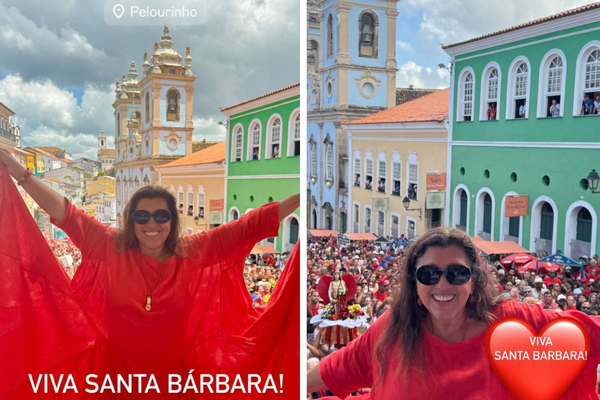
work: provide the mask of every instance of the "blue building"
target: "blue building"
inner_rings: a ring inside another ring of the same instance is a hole
[[[309,229],[328,229],[347,232],[349,168],[346,131],[341,126],[341,122],[355,120],[395,105],[397,64],[395,57],[396,18],[398,14],[396,7],[398,0],[308,0],[308,58],[307,91],[308,111],[307,115],[308,163],[307,180]]]

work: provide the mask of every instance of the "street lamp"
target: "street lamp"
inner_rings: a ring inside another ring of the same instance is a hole
[[[597,191],[598,185],[600,179],[600,175],[597,173],[595,169],[592,169],[592,170],[587,177],[588,185],[591,192],[596,194],[600,192],[600,191]]]
[[[443,63],[439,63],[438,66],[441,69],[446,69],[450,74],[452,71],[452,64],[449,65],[451,66],[447,66]]]
[[[419,218],[422,219],[422,210],[421,208],[415,209],[409,209],[410,203],[410,201],[408,197],[406,195],[402,202],[404,207],[406,211],[418,211],[419,213]]]

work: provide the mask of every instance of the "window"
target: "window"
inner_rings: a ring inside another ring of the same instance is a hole
[[[255,123],[251,125],[250,132],[251,141],[248,147],[249,152],[247,156],[247,160],[260,160],[260,153],[261,131],[261,126],[259,122],[255,122]]]
[[[326,164],[325,181],[328,182],[332,182],[333,180],[333,146],[330,142],[326,146]]]
[[[565,85],[565,81],[564,76],[565,72],[564,57],[559,50],[553,50],[543,58],[540,68],[540,91],[538,99],[538,108],[537,117],[559,117],[563,115],[563,104]]]
[[[410,164],[408,166],[408,174],[409,172],[408,182],[407,195],[410,200],[418,200],[418,165]]]
[[[193,207],[194,201],[194,196],[193,192],[188,192],[188,201],[187,205],[188,205],[187,215],[190,216],[194,216],[194,205]]]
[[[392,195],[399,196],[401,195],[401,163],[399,162],[395,162],[393,163],[392,164]]]
[[[300,156],[300,115],[299,111],[294,110],[291,115],[288,126],[288,138],[287,157]]]
[[[314,58],[313,65],[313,70],[311,71],[315,72],[318,70],[319,66],[319,45],[318,41],[314,40],[310,40],[312,54]],[[310,69],[310,64],[309,67]]]
[[[600,102],[600,86],[600,40],[596,40],[591,41],[582,48],[577,59],[575,77],[575,86],[573,106],[573,116],[586,115],[591,113],[591,107],[595,102]],[[585,96],[589,98],[584,106]]]
[[[281,119],[278,117],[273,120],[270,129],[270,152],[271,158],[280,158],[280,149],[281,127]]]
[[[400,234],[399,233],[399,229],[400,219],[398,215],[393,215],[392,213],[391,218],[391,236],[395,238],[398,238]]]
[[[298,241],[299,233],[299,224],[297,219],[293,218],[292,218],[290,222],[290,229],[289,244],[294,244]]]
[[[515,237],[519,237],[519,233],[520,217],[509,217],[509,236]]]
[[[463,87],[462,106],[463,111],[462,116],[462,121],[472,121],[473,103],[473,95],[474,85],[473,74],[468,73],[465,78]]]
[[[509,119],[528,118],[529,98],[529,87],[530,81],[529,76],[530,70],[528,62],[525,57],[518,57],[512,64],[509,71],[508,85],[507,104],[506,118]]]
[[[577,227],[576,240],[591,243],[592,233],[592,217],[589,211],[585,208],[581,208],[577,216]]]
[[[552,240],[553,234],[553,227],[554,213],[551,205],[546,202],[542,208],[541,212],[540,231],[540,239]]]
[[[384,235],[385,217],[385,212],[381,211],[378,211],[377,216],[377,234],[378,236],[382,236]]]
[[[354,185],[356,187],[360,187],[361,179],[360,181],[361,176],[360,169],[360,158],[355,158],[354,161],[354,176],[355,174]]]
[[[376,14],[370,11],[364,11],[359,17],[359,39],[360,43],[359,48],[359,57],[371,57],[376,58],[377,56],[378,44],[377,46],[378,38],[378,22]]]
[[[359,229],[360,211],[360,205],[355,203],[354,205],[353,203],[353,233],[360,233]]]
[[[377,191],[383,193],[385,193],[387,170],[386,162],[380,160],[378,163],[378,184]]]
[[[145,123],[149,123],[150,111],[150,107],[149,92],[146,92],[145,101]]]
[[[179,91],[175,89],[170,89],[167,93],[167,121],[179,121],[179,115],[180,111],[179,102]]]
[[[198,212],[197,216],[200,218],[205,218],[205,195],[203,192],[199,192],[198,195]]]
[[[117,135],[120,136],[121,134],[121,122],[120,113],[117,113]]]
[[[326,29],[327,33],[327,56],[328,58],[333,57],[333,15],[330,13],[328,16],[327,21],[327,25]]]
[[[182,191],[179,191],[178,196],[178,210],[180,214],[183,214],[184,204],[184,195]]]
[[[294,147],[293,156],[300,156],[300,114],[298,114],[295,119],[294,124],[294,141],[293,139]]]
[[[317,144],[311,137],[310,146],[310,174],[311,180],[313,183],[317,181]]]
[[[371,208],[369,207],[365,207],[365,220],[364,233],[370,233],[371,231]]]
[[[491,235],[492,208],[492,202],[491,198],[489,194],[486,194],[484,198],[483,227],[482,231]]]
[[[234,146],[233,148],[234,152],[233,157],[233,161],[238,162],[242,161],[243,138],[243,131],[241,127],[239,127],[235,130],[234,137]]]
[[[500,96],[500,77],[499,68],[496,63],[490,63],[490,65],[484,69],[484,73],[482,79],[481,104],[480,105],[480,120],[484,121],[487,120],[498,120],[498,104]]]
[[[365,162],[366,173],[365,174],[365,189],[370,190],[372,190],[373,172],[373,162],[371,159],[367,159]]]
[[[594,50],[588,57],[586,62],[585,79],[585,86],[586,92],[595,90],[600,89],[600,50]]]

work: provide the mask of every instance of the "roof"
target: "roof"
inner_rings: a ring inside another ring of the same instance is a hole
[[[495,254],[505,254],[524,253],[528,253],[528,250],[520,246],[516,243],[511,241],[500,241],[494,242],[482,240],[476,240],[473,237],[473,242],[477,248],[488,255]]]
[[[60,183],[64,183],[64,181],[52,178],[46,177],[40,179],[45,179],[51,181]]]
[[[301,86],[300,85],[300,83],[297,83],[269,93],[260,96],[231,106],[225,108],[221,108],[220,111],[224,111],[243,105],[254,101],[263,98],[270,96],[274,94],[279,93],[292,88]]]
[[[60,158],[60,160],[65,162],[69,164],[73,164],[74,162],[70,160]]]
[[[251,254],[279,254],[280,252],[272,247],[271,245],[255,245],[251,252]]]
[[[192,153],[193,153],[197,152],[214,145],[220,142],[218,141],[206,141],[206,139],[202,140],[204,141],[196,141],[192,142]]]
[[[28,150],[45,156],[50,158],[58,160],[58,158],[51,154],[39,148],[35,147],[27,147]]]
[[[505,29],[495,32],[464,41],[442,46],[443,49],[445,49],[477,41],[509,32],[543,23],[565,17],[600,8],[600,2],[593,3],[556,14],[531,21]]]
[[[438,89],[415,88],[411,85],[410,87],[406,88],[396,88],[396,105],[400,105],[437,91]]]
[[[4,104],[5,103],[0,102],[0,106],[4,107],[7,110],[13,115],[16,113],[13,111]]]
[[[197,152],[160,166],[155,166],[155,168],[163,168],[181,166],[197,165],[202,164],[217,163],[225,160],[226,154],[226,143],[222,141],[214,145]]]
[[[98,152],[99,157],[110,157],[115,158],[116,154],[116,149],[112,148],[108,148],[104,149],[99,149],[99,154]]]
[[[439,121],[443,121],[448,118],[449,96],[449,89],[440,90],[386,110],[376,113],[360,119],[343,123],[344,125],[367,124],[390,123],[416,122]]]
[[[43,146],[41,147],[35,147],[38,149],[48,152],[65,152],[67,151],[54,146]]]
[[[378,237],[371,233],[347,233],[344,235],[348,236],[351,241],[365,240],[370,241],[377,239],[377,238]]]
[[[338,233],[337,231],[331,230],[330,230],[311,229],[307,231],[310,234],[314,237],[327,237],[332,236],[337,237]]]

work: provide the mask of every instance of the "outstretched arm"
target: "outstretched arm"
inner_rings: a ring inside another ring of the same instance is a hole
[[[45,211],[55,220],[60,223],[65,217],[67,210],[67,204],[62,196],[50,188],[45,185],[39,180],[34,177],[30,177],[21,185],[40,207]],[[18,181],[25,176],[27,170],[22,166],[19,163],[11,154],[0,148],[0,159],[7,167],[8,171],[13,178]]]
[[[308,371],[307,376],[307,392],[310,393],[319,391],[323,390],[327,388],[326,384],[323,381],[320,375],[318,367],[314,367]]]
[[[281,221],[289,215],[293,213],[300,205],[300,192],[290,196],[284,199],[279,202],[279,220]]]

